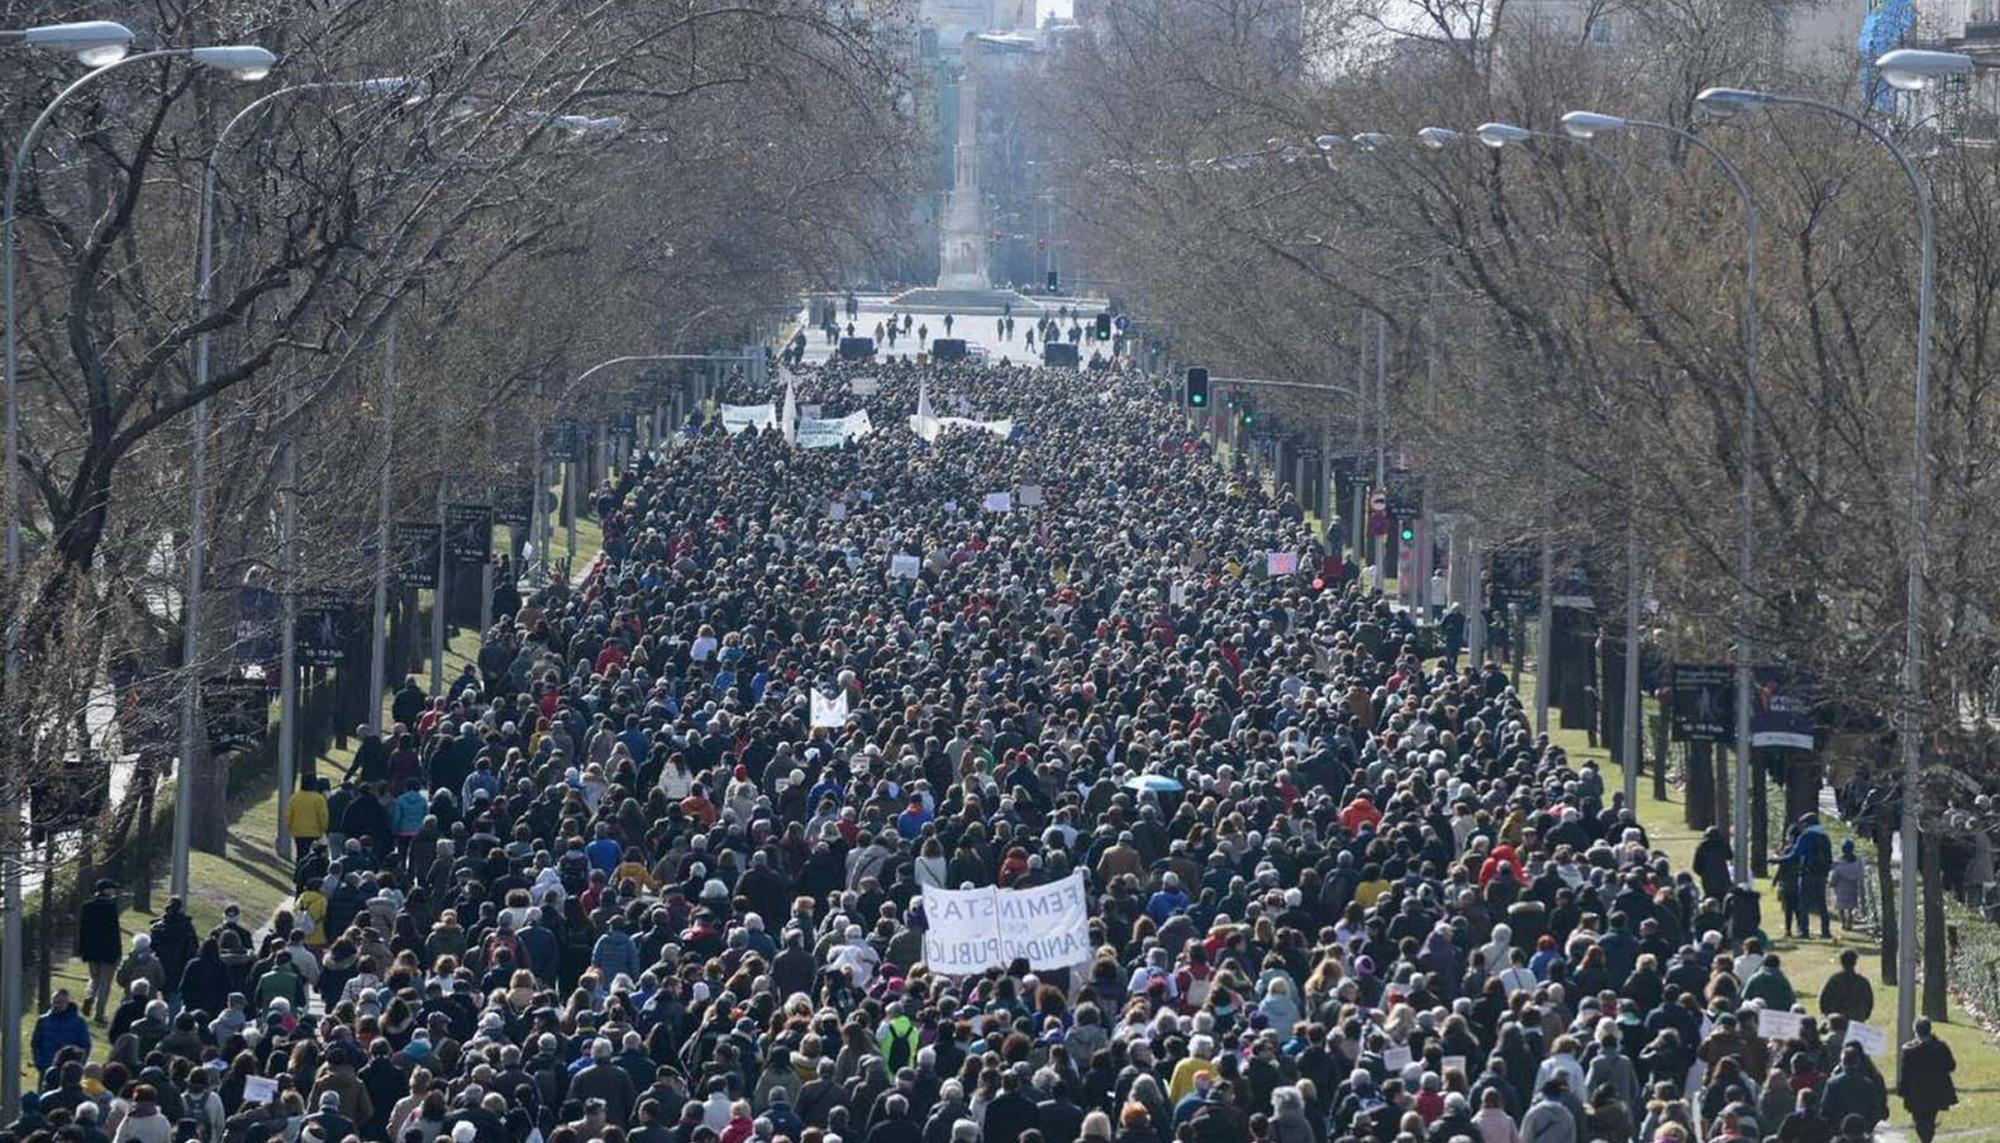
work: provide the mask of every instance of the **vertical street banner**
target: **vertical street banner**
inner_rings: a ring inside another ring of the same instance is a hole
[[[261,681],[233,677],[204,679],[201,688],[201,701],[204,729],[212,752],[223,753],[254,746],[266,732],[269,716],[270,696]]]
[[[315,593],[302,599],[296,615],[296,638],[298,659],[302,663],[315,666],[337,666],[344,660],[346,639],[353,618],[347,606],[336,597],[326,593]]]
[[[1489,602],[1497,606],[1537,603],[1539,599],[1540,583],[1539,553],[1526,546],[1509,546],[1493,550],[1490,561]]]
[[[1733,736],[1734,710],[1732,669],[1726,664],[1676,664],[1672,668],[1671,726],[1674,739],[1681,742],[1703,741],[1714,742],[1729,741]]]
[[[434,521],[399,521],[394,525],[392,555],[396,577],[400,583],[411,588],[435,590],[438,585],[439,546],[442,538],[442,527]]]
[[[547,426],[544,431],[544,453],[550,459],[558,461],[570,461],[576,459],[577,425],[572,419],[561,419]]]
[[[444,534],[447,554],[451,562],[466,565],[480,565],[490,562],[492,557],[492,531],[495,510],[487,504],[447,504]]]
[[[533,509],[534,489],[530,483],[504,486],[496,491],[493,521],[495,525],[524,529],[530,526]]]
[[[239,667],[255,667],[269,672],[278,661],[281,653],[278,636],[282,623],[282,597],[276,592],[262,587],[246,586],[238,589],[232,646],[232,662]]]
[[[1752,707],[1752,748],[1757,749],[1777,748],[1810,751],[1815,749],[1815,714],[1805,681],[1788,667],[1779,665],[1756,667],[1753,678]]]
[[[927,887],[923,890],[925,921],[925,962],[932,970],[949,975],[974,975],[995,967],[1004,969],[1023,959],[1036,971],[1067,967],[1087,962],[1094,953],[1089,940],[1088,901],[1081,870],[1062,880],[1033,888],[952,890]]]

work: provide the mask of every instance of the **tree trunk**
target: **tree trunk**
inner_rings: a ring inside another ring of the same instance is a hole
[[[1752,872],[1759,879],[1768,877],[1768,860],[1770,845],[1770,829],[1768,805],[1769,783],[1765,769],[1756,762],[1756,753],[1752,749],[1750,767]]]
[[[1797,754],[1789,759],[1785,772],[1785,820],[1791,822],[1808,813],[1817,813],[1824,769],[1815,755]]]
[[[1685,815],[1686,825],[1698,831],[1718,823],[1714,757],[1716,753],[1711,743],[1701,740],[1687,743]]]
[[[149,872],[152,860],[151,831],[157,787],[157,771],[150,759],[143,755],[134,781],[139,783],[139,811],[136,819],[134,836],[137,840],[132,868],[138,872],[131,877],[132,909],[144,912],[151,912],[151,879]]]
[[[1922,904],[1922,975],[1921,1008],[1924,1015],[1935,1021],[1948,1020],[1947,959],[1945,900],[1942,881],[1941,836],[1935,831],[1923,831],[1920,842],[1923,881]]]
[[[1658,716],[1653,723],[1654,750],[1653,787],[1655,800],[1662,803],[1666,802],[1669,796],[1668,781],[1668,766],[1670,743],[1670,719],[1665,705],[1657,705]]]
[[[229,808],[229,754],[219,755],[211,750],[205,733],[198,733],[194,744],[192,816],[190,824],[191,845],[194,850],[218,856],[225,855],[230,821]]]
[[[1891,825],[1884,823],[1877,826],[1874,840],[1876,852],[1876,870],[1878,883],[1877,906],[1881,935],[1881,971],[1883,984],[1892,984],[1898,979],[1897,966],[1897,952],[1898,942],[1896,897],[1897,889],[1891,857],[1893,830]]]
[[[40,916],[38,920],[38,945],[42,952],[37,958],[37,1006],[45,1009],[51,1004],[53,952],[55,945],[55,928],[56,836],[55,830],[51,829],[45,834]],[[88,834],[84,843],[88,846]]]

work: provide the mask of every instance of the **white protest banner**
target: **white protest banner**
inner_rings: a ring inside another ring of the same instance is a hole
[[[1861,1045],[1865,1053],[1874,1058],[1886,1058],[1888,1047],[1886,1032],[1870,1025],[1856,1022],[1849,1022],[1846,1042],[1856,1042]]]
[[[985,494],[982,503],[984,509],[989,512],[1004,513],[1011,511],[1012,507],[1012,493],[1004,491]]]
[[[1088,934],[1088,903],[1080,870],[1059,882],[1024,890],[988,888],[969,890],[924,889],[926,965],[947,975],[974,975],[994,966],[1004,968],[1017,959],[1026,959],[1034,970],[1068,967],[1088,961],[1093,954]]]
[[[844,692],[836,697],[828,697],[816,690],[811,693],[811,725],[815,728],[838,728],[845,725],[849,712],[847,696]]]
[[[802,418],[797,425],[796,441],[801,448],[811,449],[841,446],[847,442],[846,427],[841,420],[807,419]]]
[[[719,413],[725,431],[732,436],[748,429],[762,431],[776,425],[778,413],[774,404],[768,403],[747,406],[724,404],[720,406]]]
[[[946,417],[938,419],[938,424],[943,428],[956,428],[971,431],[985,431],[1004,438],[1012,435],[1014,423],[1011,419],[984,421],[960,417]]]
[[[799,414],[801,418],[810,419],[820,419],[823,414],[823,403],[804,403],[799,406]]]
[[[842,501],[832,501],[829,506],[829,514],[830,518],[837,521],[846,519],[848,515],[848,506]]]
[[[948,975],[967,976],[982,973],[990,966],[1001,965],[996,892],[994,888],[951,890],[926,886],[922,889],[926,929],[924,939],[924,962],[934,971]]]
[[[1799,1014],[1787,1011],[1765,1010],[1757,1014],[1757,1025],[1759,1037],[1766,1040],[1787,1041],[1800,1035],[1803,1017]]]
[[[1384,1068],[1391,1073],[1398,1073],[1413,1061],[1413,1053],[1407,1045],[1393,1045],[1384,1049],[1383,1058]]]
[[[921,563],[919,557],[913,554],[897,554],[892,556],[889,574],[890,578],[903,578],[914,579],[918,577],[921,567]]]
[[[1042,507],[1045,503],[1042,485],[1034,484],[1022,484],[1018,490],[1018,502],[1024,507]]]
[[[1467,1065],[1467,1057],[1458,1055],[1448,1055],[1442,1057],[1441,1066],[1444,1071],[1449,1071],[1455,1068],[1462,1074],[1466,1073]]]
[[[1269,552],[1266,557],[1266,574],[1273,578],[1296,575],[1298,568],[1299,556],[1294,552]]]
[[[852,395],[859,396],[872,396],[878,394],[880,390],[880,383],[878,379],[873,377],[855,377],[849,381],[849,390]]]
[[[836,447],[873,432],[873,425],[866,411],[862,410],[837,419],[801,418],[798,425],[797,440],[800,446],[806,448]]]
[[[1033,969],[1041,970],[1072,966],[1088,962],[1094,954],[1088,934],[1088,903],[1081,870],[1060,881],[1030,889],[997,891],[1002,964],[1025,958]]]

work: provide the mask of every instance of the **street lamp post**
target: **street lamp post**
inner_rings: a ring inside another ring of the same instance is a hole
[[[1914,417],[1909,502],[1910,544],[1906,562],[1906,646],[1902,675],[1903,703],[1899,728],[1903,792],[1900,832],[1903,868],[1898,906],[1898,1043],[1907,1042],[1913,1033],[1916,999],[1916,913],[1918,870],[1923,650],[1921,616],[1924,571],[1928,553],[1927,491],[1930,384],[1930,347],[1933,325],[1935,262],[1934,218],[1929,186],[1907,153],[1879,128],[1851,111],[1813,98],[1733,88],[1709,88],[1696,97],[1706,108],[1724,113],[1753,108],[1802,108],[1827,114],[1860,128],[1890,153],[1905,176],[1915,202],[1920,242],[1919,306],[1915,353]],[[1919,89],[1948,76],[1970,73],[1972,60],[1955,53],[1891,52],[1876,61],[1886,80],[1902,89]]]
[[[21,835],[20,797],[11,795],[0,797],[0,889],[5,901],[0,903],[0,1107],[11,1113],[19,1104],[22,1057],[21,1026],[24,1015],[24,958],[23,849],[27,840]],[[16,176],[10,175],[7,190],[5,247],[7,320],[5,483],[8,522],[5,545],[5,588],[13,598],[5,630],[3,700],[17,702],[19,616],[22,607],[17,438],[18,420],[15,404],[13,213]],[[0,31],[0,42],[18,42],[41,48],[70,51],[85,65],[100,69],[124,59],[133,34],[123,26],[106,20]],[[14,720],[17,735],[21,721]]]
[[[1699,135],[1667,124],[1574,110],[1563,117],[1564,130],[1576,139],[1589,140],[1608,132],[1637,128],[1663,133],[1693,145],[1711,158],[1728,178],[1740,200],[1744,221],[1745,298],[1742,316],[1745,360],[1745,377],[1739,447],[1739,537],[1737,557],[1739,588],[1736,642],[1736,767],[1734,797],[1734,841],[1738,879],[1749,879],[1749,816],[1752,747],[1753,631],[1755,605],[1753,476],[1759,394],[1759,272],[1760,214],[1749,185],[1737,166]],[[1636,773],[1627,768],[1627,800],[1635,798]],[[1636,724],[1627,730],[1627,751],[1635,750]],[[1628,702],[1637,685],[1628,682]]]
[[[16,37],[23,42],[72,51],[94,68],[69,84],[42,110],[22,137],[9,170],[0,227],[0,277],[4,277],[4,402],[5,406],[6,584],[15,602],[6,630],[4,691],[8,705],[19,704],[20,619],[26,594],[22,584],[22,512],[19,445],[18,249],[17,214],[20,183],[41,134],[57,110],[85,86],[129,64],[172,58],[187,58],[200,65],[254,80],[267,73],[276,58],[260,47],[232,46],[167,49],[124,55],[131,33],[108,21],[23,31]],[[0,845],[4,845],[4,929],[0,929],[0,1073],[0,1104],[13,1109],[19,1098],[21,997],[21,859],[19,851],[19,798],[0,798]],[[187,783],[184,772],[178,782],[182,797],[176,816],[176,836],[185,828]],[[15,710],[11,734],[21,735],[28,710]],[[17,742],[14,752],[18,763],[22,750]],[[176,883],[184,891],[185,877]]]

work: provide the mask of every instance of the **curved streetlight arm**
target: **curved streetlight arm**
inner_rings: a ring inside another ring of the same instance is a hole
[[[741,354],[682,354],[628,355],[611,358],[588,368],[565,385],[562,392],[564,398],[586,380],[602,370],[626,364],[684,361],[699,361],[722,360],[749,361],[755,359]]]
[[[210,297],[214,202],[219,166],[230,137],[237,127],[282,97],[310,91],[365,86],[369,81],[323,81],[298,84],[272,91],[252,101],[240,110],[220,131],[205,163],[199,246],[200,263],[197,282],[197,299],[200,311],[205,311]]]
[[[6,569],[10,582],[18,575],[21,563],[18,418],[18,340],[15,320],[17,263],[17,206],[19,182],[31,158],[35,144],[58,108],[86,85],[125,66],[151,60],[190,56],[192,49],[160,49],[126,57],[95,68],[70,83],[40,112],[20,141],[6,181],[4,207],[0,214],[0,243],[5,243],[0,258],[4,262],[5,348],[5,494],[7,498]],[[9,639],[9,657],[13,652],[13,640]]]

